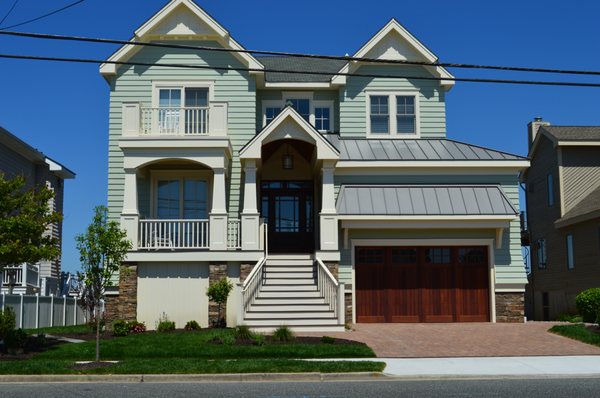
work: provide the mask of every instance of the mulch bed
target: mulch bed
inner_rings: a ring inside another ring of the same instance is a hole
[[[28,359],[39,353],[46,351],[51,348],[66,343],[55,339],[47,338],[39,338],[36,336],[29,336],[27,340],[24,348],[17,353],[8,353],[0,351],[0,361],[4,361],[19,360]]]
[[[71,368],[75,370],[83,371],[113,366],[116,364],[113,362],[106,362],[101,361],[97,362],[79,363],[74,364]]]

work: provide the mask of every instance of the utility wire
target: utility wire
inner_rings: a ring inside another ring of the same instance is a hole
[[[164,48],[236,53],[302,58],[353,61],[376,63],[410,65],[456,68],[498,70],[509,71],[563,74],[586,75],[600,75],[600,71],[573,70],[567,69],[522,67],[514,66],[486,65],[416,61],[402,60],[390,60],[361,57],[321,55],[285,52],[224,48],[205,46],[197,46],[167,43],[139,41],[131,41],[101,38],[97,38],[36,33],[25,32],[3,31],[0,28],[0,34],[5,35],[42,39],[112,44],[142,46]]]
[[[20,0],[15,0],[13,3],[13,4],[6,14],[2,19],[0,22],[0,24],[1,26],[4,22],[10,15],[16,6],[19,1]]]
[[[0,28],[0,31],[11,29],[17,27],[37,21],[56,14],[63,11],[75,6],[85,1],[86,0],[78,0],[63,7],[42,15],[29,20],[24,21],[19,23],[2,28]]]
[[[564,86],[573,87],[600,87],[600,83],[578,82],[544,81],[518,80],[498,79],[466,78],[446,78],[419,76],[376,74],[354,73],[346,73],[340,72],[336,73],[309,71],[251,68],[223,66],[197,65],[170,63],[155,63],[120,61],[111,61],[92,59],[39,56],[7,54],[0,54],[0,58],[11,59],[63,62],[122,65],[137,66],[179,68],[213,70],[231,71],[248,72],[264,72],[309,75],[319,75],[332,76],[334,75],[373,78],[406,79],[411,80],[444,81],[509,84],[528,85]]]

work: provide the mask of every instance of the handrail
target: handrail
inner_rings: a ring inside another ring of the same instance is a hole
[[[247,311],[258,295],[263,284],[264,284],[265,274],[264,270],[265,270],[266,257],[262,257],[255,265],[250,273],[244,282],[242,286],[242,302],[243,314]]]
[[[340,294],[339,295],[340,286],[324,263],[318,258],[316,258],[317,266],[317,283],[319,292],[321,293],[325,301],[325,304],[329,305],[330,310],[333,310],[336,318],[338,318],[339,308],[338,301]]]

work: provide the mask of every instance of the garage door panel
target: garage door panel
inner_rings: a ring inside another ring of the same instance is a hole
[[[385,250],[382,248],[366,248],[358,250],[357,257],[359,261],[356,267],[356,279],[361,282],[356,287],[357,304],[356,310],[357,321],[367,323],[378,323],[385,322],[385,312],[387,304],[386,289],[386,265]]]
[[[489,273],[486,247],[423,247],[417,248],[395,247],[385,248],[357,248],[356,281],[356,305],[358,322],[472,322],[489,321]]]

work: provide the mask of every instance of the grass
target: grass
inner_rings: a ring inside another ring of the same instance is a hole
[[[153,333],[132,334],[126,337],[101,340],[101,361],[118,360],[118,364],[100,368],[79,370],[73,368],[74,361],[92,361],[95,356],[95,341],[75,344],[63,344],[52,347],[26,360],[0,361],[0,374],[156,374],[217,373],[296,372],[338,372],[381,371],[386,366],[382,363],[367,361],[348,362],[344,361],[303,361],[298,359],[315,358],[372,358],[376,356],[368,346],[360,344],[289,343],[275,343],[267,341],[264,345],[235,345],[235,330],[229,329],[195,331],[193,332]],[[43,333],[60,334],[56,327]],[[77,333],[70,326],[64,333]],[[215,341],[230,342],[230,344],[215,344]],[[34,333],[42,332],[38,329]]]
[[[73,368],[73,361],[59,360],[0,361],[0,374],[208,374],[231,373],[282,373],[315,372],[325,373],[340,372],[378,372],[383,370],[385,366],[383,362],[363,361],[359,362],[341,361],[308,361],[285,359],[271,360],[262,359],[223,360],[206,360],[175,358],[168,361],[153,359],[132,359],[109,366],[95,369],[77,370]]]
[[[587,328],[586,325],[579,323],[581,324],[563,325],[556,325],[549,329],[550,332],[554,333],[576,340],[589,344],[595,345],[600,347],[600,334],[597,333]]]
[[[25,331],[29,334],[48,334],[52,335],[69,334],[83,334],[90,333],[94,330],[87,325],[76,325],[72,326],[65,326],[49,327],[34,329],[26,329]]]

